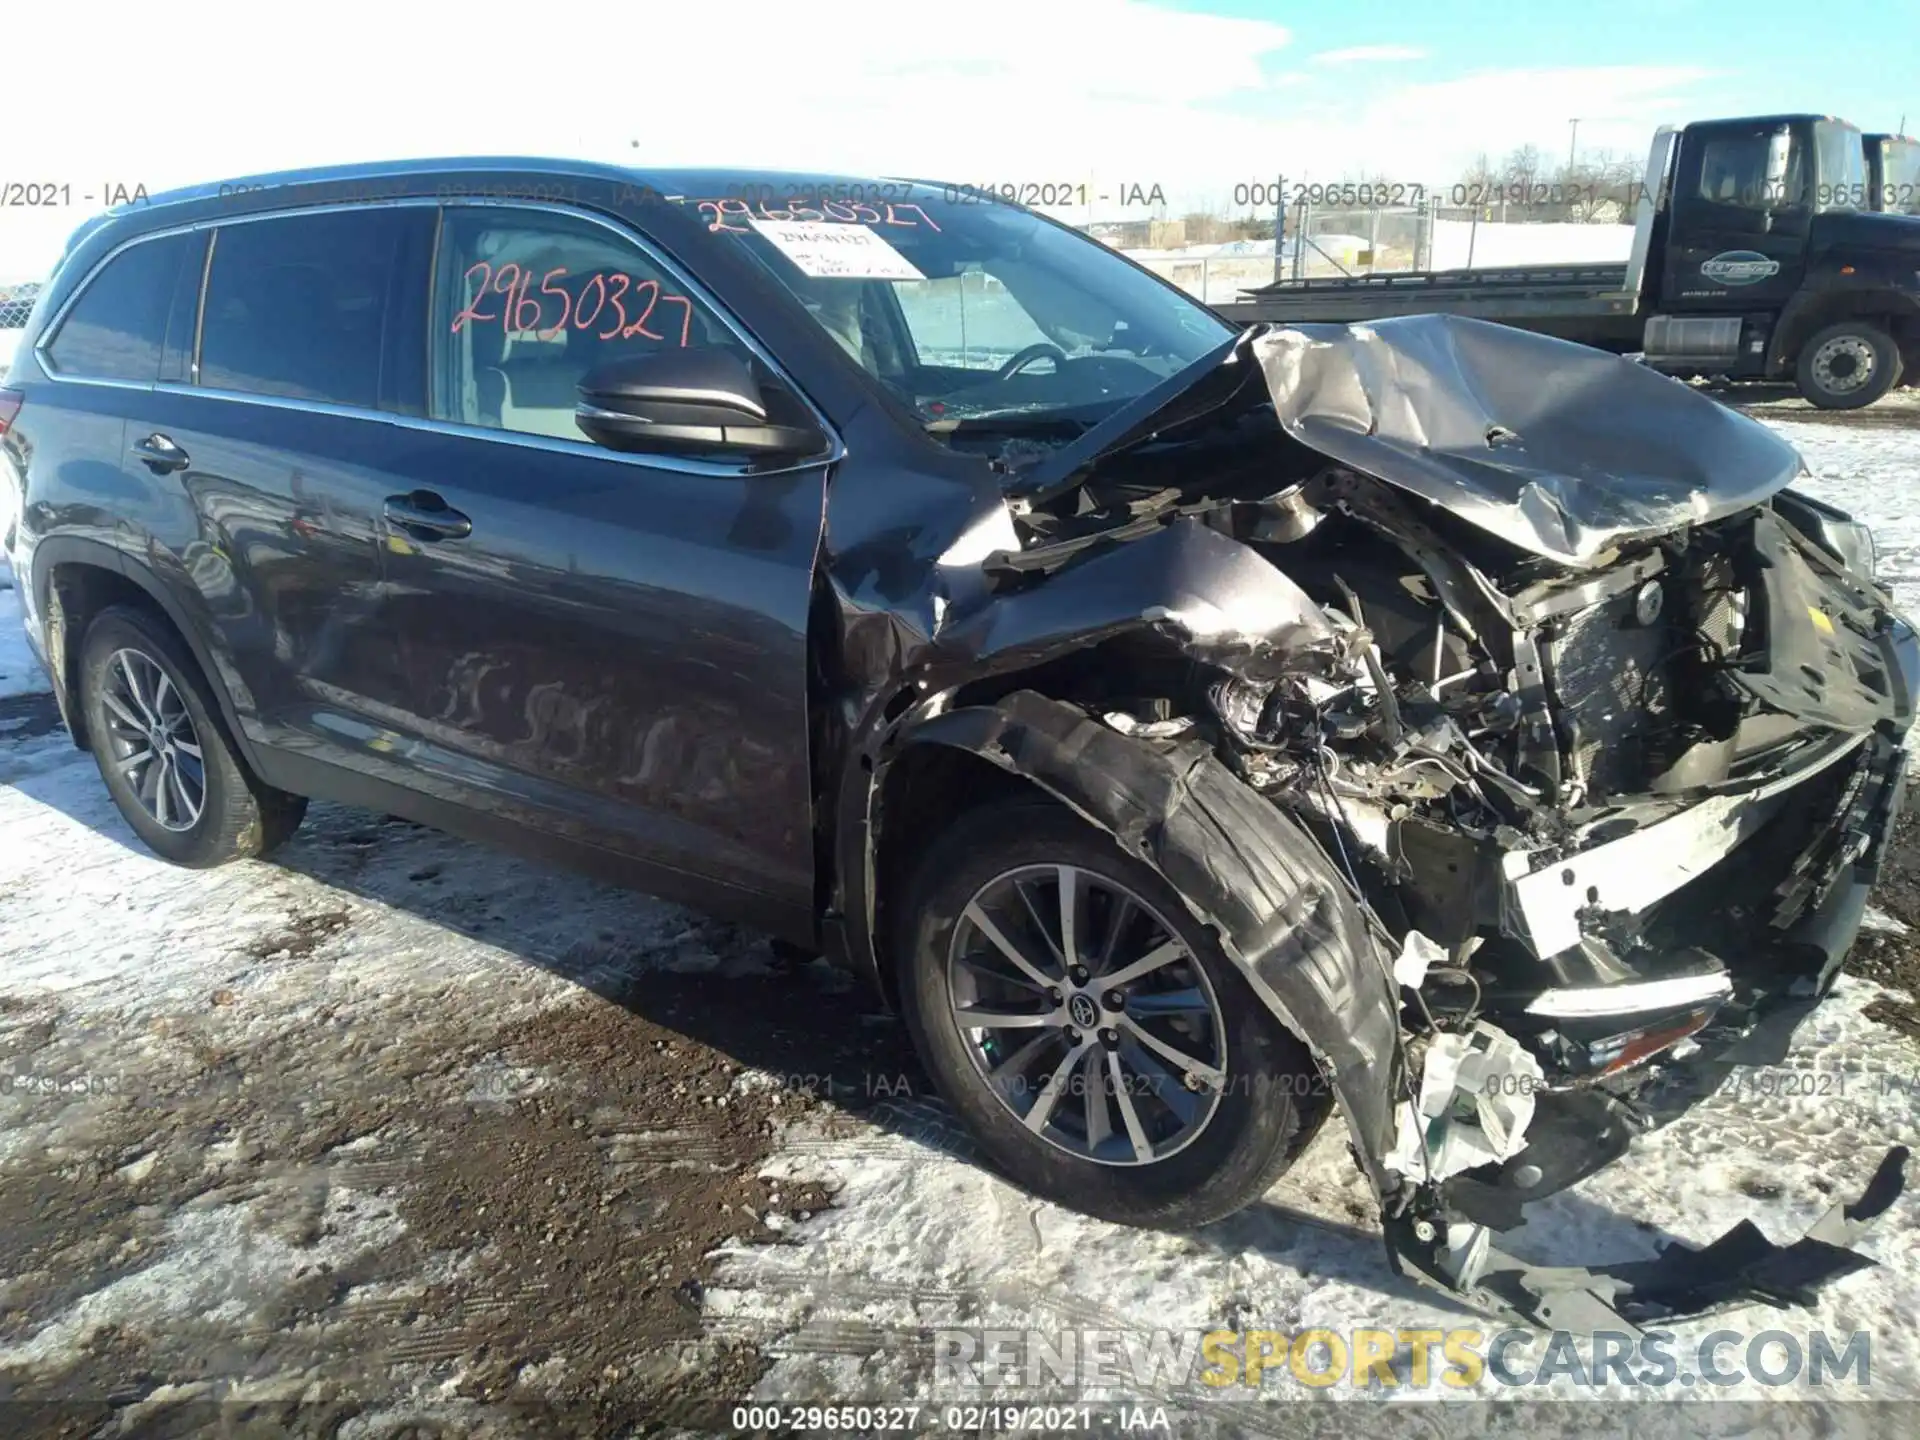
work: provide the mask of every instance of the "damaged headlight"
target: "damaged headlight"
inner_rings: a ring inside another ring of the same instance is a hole
[[[1829,520],[1824,527],[1826,543],[1853,572],[1868,579],[1877,579],[1877,550],[1870,528],[1862,522],[1850,520],[1842,522]]]
[[[1836,556],[1854,572],[1868,579],[1876,579],[1877,550],[1870,528],[1844,511],[1790,488],[1774,496],[1774,509],[1797,529]]]

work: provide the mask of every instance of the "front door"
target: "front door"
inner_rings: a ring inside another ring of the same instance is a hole
[[[807,700],[807,619],[824,505],[825,467],[756,475],[744,464],[619,454],[588,443],[573,421],[579,378],[605,360],[663,345],[745,346],[714,310],[622,230],[583,215],[508,205],[449,206],[443,214],[428,323],[432,428],[395,436],[385,467],[395,484],[383,503],[385,579],[381,617],[394,645],[384,693],[393,746],[428,791],[452,781],[506,815],[667,871],[651,888],[694,895],[702,878],[810,913],[814,870]]]
[[[1663,288],[1664,308],[1675,313],[1706,311],[1720,313],[1775,311],[1798,289],[1805,272],[1813,159],[1802,135],[1794,134],[1785,179],[1768,180],[1768,156],[1778,124],[1731,123],[1690,129],[1675,173]]]

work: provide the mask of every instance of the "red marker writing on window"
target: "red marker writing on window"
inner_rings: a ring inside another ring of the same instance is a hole
[[[637,280],[623,272],[594,271],[572,291],[555,282],[571,274],[565,267],[550,268],[535,285],[534,273],[510,261],[495,267],[488,262],[476,262],[463,273],[465,303],[452,319],[451,332],[457,334],[466,326],[499,320],[509,333],[532,333],[540,340],[553,340],[569,329],[591,333],[599,340],[640,338],[665,342],[671,338],[682,349],[690,344],[693,306],[689,297],[665,290],[657,279]],[[647,324],[661,306],[680,308],[677,336],[669,315],[664,329],[650,329]],[[494,295],[503,302],[497,311],[481,308]],[[557,320],[550,313],[557,307]]]

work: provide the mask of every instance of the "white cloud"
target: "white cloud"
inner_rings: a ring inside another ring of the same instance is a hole
[[[7,20],[9,54],[84,54],[84,62],[9,66],[0,86],[8,114],[58,118],[11,131],[8,171],[72,184],[75,203],[61,210],[0,210],[0,280],[43,272],[105,184],[145,184],[149,191],[250,173],[345,161],[461,154],[568,155],[647,167],[708,164],[932,176],[970,182],[1065,181],[1113,196],[1122,185],[1161,186],[1173,211],[1230,197],[1234,184],[1263,178],[1336,179],[1358,171],[1412,181],[1452,180],[1475,151],[1564,143],[1568,113],[1621,117],[1611,126],[1581,122],[1582,147],[1644,142],[1656,121],[1688,119],[1683,90],[1706,72],[1684,67],[1604,67],[1495,73],[1382,88],[1378,72],[1363,90],[1295,65],[1286,27],[1120,0],[974,0],[933,20],[888,0],[848,0],[823,14],[803,7],[633,6],[610,0],[577,0],[556,11],[477,0],[455,12],[364,0],[259,6],[256,0],[170,0],[165,6],[129,6],[77,40],[70,10],[34,4]],[[127,82],[150,75],[191,77],[178,90]]]
[[[1425,59],[1428,53],[1420,48],[1398,45],[1374,45],[1352,47],[1322,52],[1313,57],[1316,64],[1328,66],[1341,66],[1353,64],[1415,61]]]

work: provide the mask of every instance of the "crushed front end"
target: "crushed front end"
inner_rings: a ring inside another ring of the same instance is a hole
[[[1901,1191],[1905,1150],[1889,1153],[1866,1194],[1787,1247],[1744,1225],[1709,1248],[1606,1271],[1528,1269],[1491,1243],[1531,1202],[1582,1180],[1715,1089],[1733,1066],[1778,1061],[1799,1021],[1829,992],[1859,925],[1903,791],[1906,736],[1920,691],[1920,641],[1872,577],[1871,539],[1846,517],[1788,489],[1799,457],[1760,426],[1624,361],[1495,327],[1424,317],[1375,327],[1309,327],[1250,336],[1236,358],[1150,419],[1046,468],[1019,505],[1024,544],[987,562],[1015,592],[1147,535],[1204,529],[1261,559],[1313,604],[1257,638],[1210,629],[1200,603],[1142,611],[1188,665],[1176,694],[1101,701],[1103,723],[1127,735],[1202,736],[1237,780],[1291,818],[1349,890],[1400,1007],[1399,1063],[1366,1068],[1396,1092],[1356,1104],[1352,1071],[1335,1077],[1361,1161],[1379,1188],[1394,1264],[1506,1315],[1561,1327],[1664,1319],[1754,1299],[1789,1304],[1868,1262],[1846,1247]],[[1339,1040],[1306,1034],[1325,1067]]]
[[[1876,589],[1799,527],[1789,499],[1677,534],[1576,575],[1546,576],[1526,567],[1494,577],[1457,555],[1433,557],[1474,629],[1451,655],[1446,617],[1425,637],[1386,618],[1422,570],[1350,597],[1355,620],[1382,650],[1378,671],[1339,696],[1284,682],[1246,731],[1249,779],[1316,820],[1352,862],[1351,877],[1401,945],[1395,972],[1411,1002],[1409,1071],[1423,1078],[1389,1161],[1411,1185],[1388,1228],[1396,1259],[1452,1289],[1488,1291],[1506,1310],[1567,1325],[1571,1295],[1628,1320],[1662,1317],[1744,1297],[1791,1301],[1860,1263],[1837,1238],[1806,1240],[1790,1252],[1760,1241],[1705,1266],[1674,1264],[1635,1278],[1538,1275],[1504,1261],[1489,1235],[1521,1224],[1524,1205],[1581,1180],[1716,1088],[1734,1065],[1778,1062],[1799,1020],[1828,992],[1857,930],[1899,800],[1917,677],[1915,636]],[[1877,1180],[1874,1214],[1899,1190],[1897,1169]],[[1235,695],[1228,714],[1249,715],[1251,699]],[[1369,510],[1349,495],[1346,516]]]

